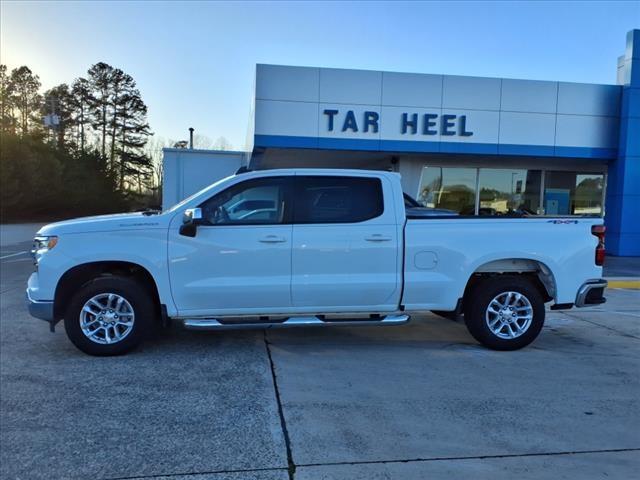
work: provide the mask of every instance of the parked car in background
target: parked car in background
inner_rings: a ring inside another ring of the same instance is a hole
[[[432,217],[437,216],[441,217],[452,216],[458,216],[458,212],[453,210],[427,207],[421,204],[407,193],[403,193],[405,207],[407,218]]]

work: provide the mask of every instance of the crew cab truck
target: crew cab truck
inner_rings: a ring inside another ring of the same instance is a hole
[[[91,217],[50,224],[39,230],[33,248],[36,270],[28,280],[27,297],[31,314],[54,325],[63,318],[68,337],[80,350],[93,355],[123,354],[138,345],[157,319],[180,321],[188,329],[207,330],[345,325],[395,325],[407,322],[411,314],[431,310],[447,316],[462,315],[472,337],[489,348],[510,351],[532,343],[543,327],[546,301],[554,310],[602,303],[606,282],[602,277],[604,227],[600,218],[540,218],[437,216],[408,216],[398,173],[356,170],[292,169],[242,172],[217,182],[165,211]]]

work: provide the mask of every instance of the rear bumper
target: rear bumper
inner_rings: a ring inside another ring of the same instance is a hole
[[[595,280],[590,280],[584,283],[579,289],[576,297],[575,306],[578,307],[582,307],[601,304],[606,302],[606,298],[604,296],[604,290],[609,283],[603,279],[597,279]]]

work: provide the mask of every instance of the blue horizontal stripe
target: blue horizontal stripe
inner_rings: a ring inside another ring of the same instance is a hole
[[[552,157],[555,156],[555,146],[533,145],[525,145],[503,144],[498,144],[498,153],[502,155],[523,155],[548,156]]]
[[[498,154],[498,144],[488,143],[455,142],[440,142],[441,147],[440,152],[476,154],[487,154],[494,155]]]
[[[612,159],[617,158],[617,149],[611,148],[573,147],[485,143],[459,142],[440,142],[366,139],[270,135],[254,135],[254,147],[297,148],[374,151],[426,153],[450,153],[503,155],[562,157]]]
[[[596,158],[612,159],[617,158],[617,149],[611,148],[581,147],[555,146],[555,156],[564,157]]]
[[[318,137],[318,144],[319,148],[342,150],[355,150],[380,151],[380,140],[364,139],[336,138]]]
[[[440,152],[440,142],[434,141],[414,141],[392,140],[381,140],[380,151],[397,152],[408,152],[427,153]]]

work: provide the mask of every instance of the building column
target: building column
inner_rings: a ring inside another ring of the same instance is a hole
[[[623,86],[621,104],[618,156],[608,165],[607,199],[605,220],[607,227],[606,244],[607,252],[617,256],[640,256],[640,29],[628,31],[625,55],[618,60],[618,83]]]

